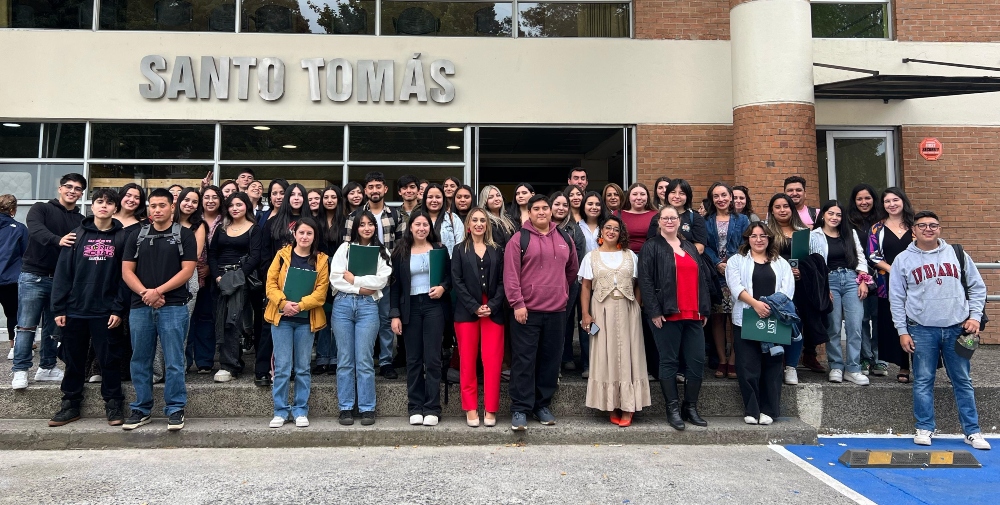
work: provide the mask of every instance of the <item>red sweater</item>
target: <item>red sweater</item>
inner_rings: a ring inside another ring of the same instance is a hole
[[[629,235],[629,248],[638,255],[647,237],[647,232],[651,220],[656,213],[655,211],[647,211],[642,213],[636,214],[625,211],[621,211],[619,216],[624,223]]]
[[[543,236],[536,230],[530,221],[526,221],[521,230],[513,234],[505,249],[504,258],[504,289],[510,305],[513,309],[526,308],[530,311],[545,312],[557,312],[565,310],[567,304],[569,286],[575,281],[578,269],[578,260],[573,242],[568,243],[556,230],[555,225],[550,225],[549,232]],[[522,261],[520,247],[520,233],[532,233],[529,244]]]

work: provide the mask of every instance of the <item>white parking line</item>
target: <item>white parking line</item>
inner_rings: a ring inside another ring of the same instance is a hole
[[[850,488],[834,478],[823,472],[789,451],[785,447],[778,445],[770,444],[769,447],[789,461],[846,497],[860,505],[877,505],[876,503]]]

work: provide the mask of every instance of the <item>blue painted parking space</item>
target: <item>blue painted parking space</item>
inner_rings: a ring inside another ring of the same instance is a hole
[[[956,505],[997,503],[997,497],[1000,490],[1000,439],[994,438],[989,439],[994,448],[991,452],[974,450],[960,438],[935,438],[931,450],[969,450],[984,467],[976,469],[950,468],[929,468],[925,469],[909,468],[894,469],[880,468],[850,468],[839,462],[838,458],[848,449],[899,450],[919,450],[919,446],[914,445],[911,437],[888,438],[821,438],[819,446],[786,446],[787,450],[844,485],[876,503],[898,505],[939,504]]]

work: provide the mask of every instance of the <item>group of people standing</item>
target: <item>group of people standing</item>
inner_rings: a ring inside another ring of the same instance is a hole
[[[243,351],[255,348],[254,383],[273,388],[274,429],[290,421],[307,427],[311,374],[336,373],[341,425],[375,423],[375,372],[396,379],[394,359],[405,362],[410,424],[435,426],[441,414],[442,348],[453,334],[458,348],[462,404],[468,426],[496,426],[503,367],[509,366],[512,430],[526,430],[528,415],[547,426],[556,423],[550,408],[561,368],[574,370],[573,334],[579,335],[587,406],[610,413],[611,423],[629,427],[635,413],[650,405],[650,381],[659,382],[671,427],[708,426],[697,408],[706,360],[718,378],[738,379],[747,423],[768,425],[778,416],[782,383],[796,385],[800,355],[807,367],[825,373],[815,347],[826,342],[830,381],[868,385],[868,375],[887,375],[886,360],[899,366],[898,382],[910,382],[907,340],[908,323],[925,324],[907,303],[902,327],[892,286],[910,281],[889,275],[898,256],[914,246],[915,230],[925,231],[902,190],[858,185],[846,205],[832,200],[819,209],[806,206],[806,180],[793,175],[770,201],[763,220],[755,213],[748,188],[714,182],[696,212],[691,184],[682,179],[658,178],[652,192],[642,183],[588,192],[587,171],[578,167],[569,173],[566,189],[544,196],[525,183],[518,185],[508,208],[498,187],[487,185],[477,194],[455,177],[438,184],[403,175],[396,183],[402,206],[386,206],[387,184],[382,173],[369,172],[362,183],[314,190],[276,178],[265,187],[250,170],[216,188],[207,176],[200,189],[176,186],[147,193],[137,184],[92,192],[92,216],[84,219],[75,204],[87,187],[79,173],[61,179],[58,199],[34,205],[13,247],[22,247],[12,388],[25,389],[35,328],[41,321],[44,335],[61,334],[65,376],[55,366],[55,340],[43,338],[37,380],[62,380],[63,401],[49,424],[56,427],[78,419],[90,357],[99,371],[109,424],[132,430],[150,421],[153,382],[164,380],[168,430],[183,429],[186,394],[184,375],[191,366],[223,383],[244,374]],[[792,344],[780,345],[743,338],[744,308],[792,326]],[[351,272],[350,254],[376,251],[372,270]],[[969,297],[960,324],[968,327],[982,312],[978,298]],[[809,228],[807,256],[793,257],[793,234]],[[137,400],[125,409],[121,381],[131,377]],[[978,297],[981,279],[969,259],[969,289]],[[484,418],[479,417],[478,370],[481,359],[484,390]],[[290,296],[289,285],[304,272],[310,286]],[[918,372],[916,385],[926,394],[926,376]]]

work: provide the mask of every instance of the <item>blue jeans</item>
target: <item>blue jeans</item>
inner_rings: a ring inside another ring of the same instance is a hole
[[[273,347],[274,375],[272,390],[274,415],[288,419],[289,413],[294,417],[307,416],[311,384],[310,362],[314,337],[308,319],[283,318],[276,327],[272,325],[271,330]],[[293,365],[295,374],[294,405],[289,408],[288,401],[289,383]]]
[[[961,324],[948,327],[935,327],[921,326],[908,320],[908,331],[915,345],[915,350],[912,356],[914,377],[913,390],[913,405],[916,428],[933,431],[935,427],[934,406],[934,385],[939,357],[943,357],[946,370],[950,380],[964,434],[968,435],[981,432],[970,374],[970,361],[955,354],[954,346],[957,338],[963,331]]]
[[[797,368],[804,346],[804,338],[801,338],[797,341],[792,341],[790,345],[783,346],[785,350],[784,357],[784,366],[789,366],[793,368]]]
[[[378,337],[380,345],[379,362],[379,366],[391,365],[393,360],[394,350],[394,342],[395,336],[391,329],[391,322],[389,317],[390,305],[387,286],[383,291],[382,296],[377,303],[378,307],[379,324]],[[374,342],[371,347],[374,349]]]
[[[376,337],[380,330],[379,303],[373,300],[371,296],[338,293],[334,299],[331,324],[336,341],[337,357],[337,378],[338,404],[340,410],[353,410],[356,396],[359,412],[375,411],[376,402],[374,359],[372,351]]]
[[[878,362],[878,333],[877,329],[878,311],[878,298],[876,293],[870,290],[869,295],[862,303],[864,310],[862,325],[861,358],[867,360],[873,364]]]
[[[326,318],[328,322],[327,326],[316,333],[316,365],[336,365],[337,359],[337,344],[334,340],[332,322],[332,309],[329,311],[325,311]]]
[[[42,331],[39,368],[52,369],[56,364],[56,354],[57,344],[53,336],[56,328],[54,317],[50,309],[51,292],[53,279],[25,272],[19,274],[18,287],[18,311],[12,371],[28,371],[32,365],[32,347],[35,336],[35,330],[41,321]]]
[[[833,298],[832,303],[833,309],[829,316],[829,342],[827,346],[827,356],[831,370],[836,369],[845,370],[849,372],[860,372],[860,357],[862,341],[861,326],[864,312],[862,301],[858,295],[857,271],[841,268],[829,273],[829,284]],[[847,356],[843,356],[840,333],[842,320],[845,324]]]
[[[129,321],[133,351],[130,363],[131,378],[137,399],[129,405],[132,410],[137,410],[146,415],[150,414],[153,406],[153,362],[158,336],[163,349],[165,367],[164,412],[167,416],[185,408],[187,396],[185,380],[185,338],[189,320],[187,305],[176,306],[164,306],[158,309],[146,306],[139,308],[132,308],[129,317]]]

